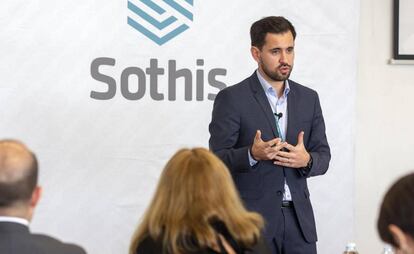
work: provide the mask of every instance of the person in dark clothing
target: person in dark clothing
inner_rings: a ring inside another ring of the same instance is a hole
[[[380,212],[377,224],[379,234],[382,240],[392,245],[396,250],[396,254],[414,254],[414,172],[401,178],[396,182],[392,186],[387,192],[383,200],[380,210]]]
[[[25,145],[18,141],[14,140],[0,140],[0,254],[51,254],[55,253],[64,254],[85,254],[86,252],[80,247],[76,245],[64,243],[52,237],[40,234],[32,234],[29,229],[29,224],[33,216],[34,210],[41,196],[41,188],[37,185],[38,171],[38,165],[36,157]]]
[[[268,254],[268,250],[261,236],[263,225],[263,219],[259,214],[247,211],[242,204],[236,190],[228,169],[214,154],[203,148],[183,149],[177,152],[169,161],[163,171],[154,196],[140,224],[132,238],[132,242],[130,246],[130,254],[139,254],[166,253],[170,254],[223,253],[233,254],[254,253]]]

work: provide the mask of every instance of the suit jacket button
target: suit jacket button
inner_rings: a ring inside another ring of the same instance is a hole
[[[280,196],[284,193],[281,191],[277,191],[277,195]]]

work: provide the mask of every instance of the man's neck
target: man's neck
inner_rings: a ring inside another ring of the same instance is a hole
[[[277,95],[278,99],[279,98],[283,95],[283,93],[285,86],[285,82],[283,81],[276,81],[272,79],[267,75],[265,74],[261,68],[258,68],[258,70],[263,78],[270,84],[275,91]]]
[[[11,207],[1,207],[0,210],[0,216],[3,217],[9,217],[20,218],[25,220],[30,221],[31,218],[30,213],[31,215],[29,208],[22,206],[16,206],[18,205]]]

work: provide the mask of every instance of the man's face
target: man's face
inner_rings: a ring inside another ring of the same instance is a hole
[[[280,34],[268,33],[265,38],[265,43],[261,50],[255,47],[252,48],[252,52],[253,56],[259,65],[259,69],[269,78],[274,81],[283,81],[289,78],[291,72],[293,67],[294,57],[294,39],[292,33],[290,31]]]

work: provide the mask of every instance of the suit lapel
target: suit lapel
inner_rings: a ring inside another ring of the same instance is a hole
[[[277,132],[275,118],[272,110],[270,106],[269,102],[257,76],[256,72],[254,72],[252,76],[250,78],[250,86],[256,100],[257,101],[266,117],[267,121],[270,126],[275,137],[279,137]]]
[[[294,123],[297,123],[298,110],[297,107],[298,103],[295,101],[297,100],[295,90],[296,92],[296,89],[295,84],[291,81],[289,79],[290,92],[289,90],[287,105],[288,120],[287,127],[286,140],[289,144],[296,145],[298,133],[295,133],[294,127]]]

